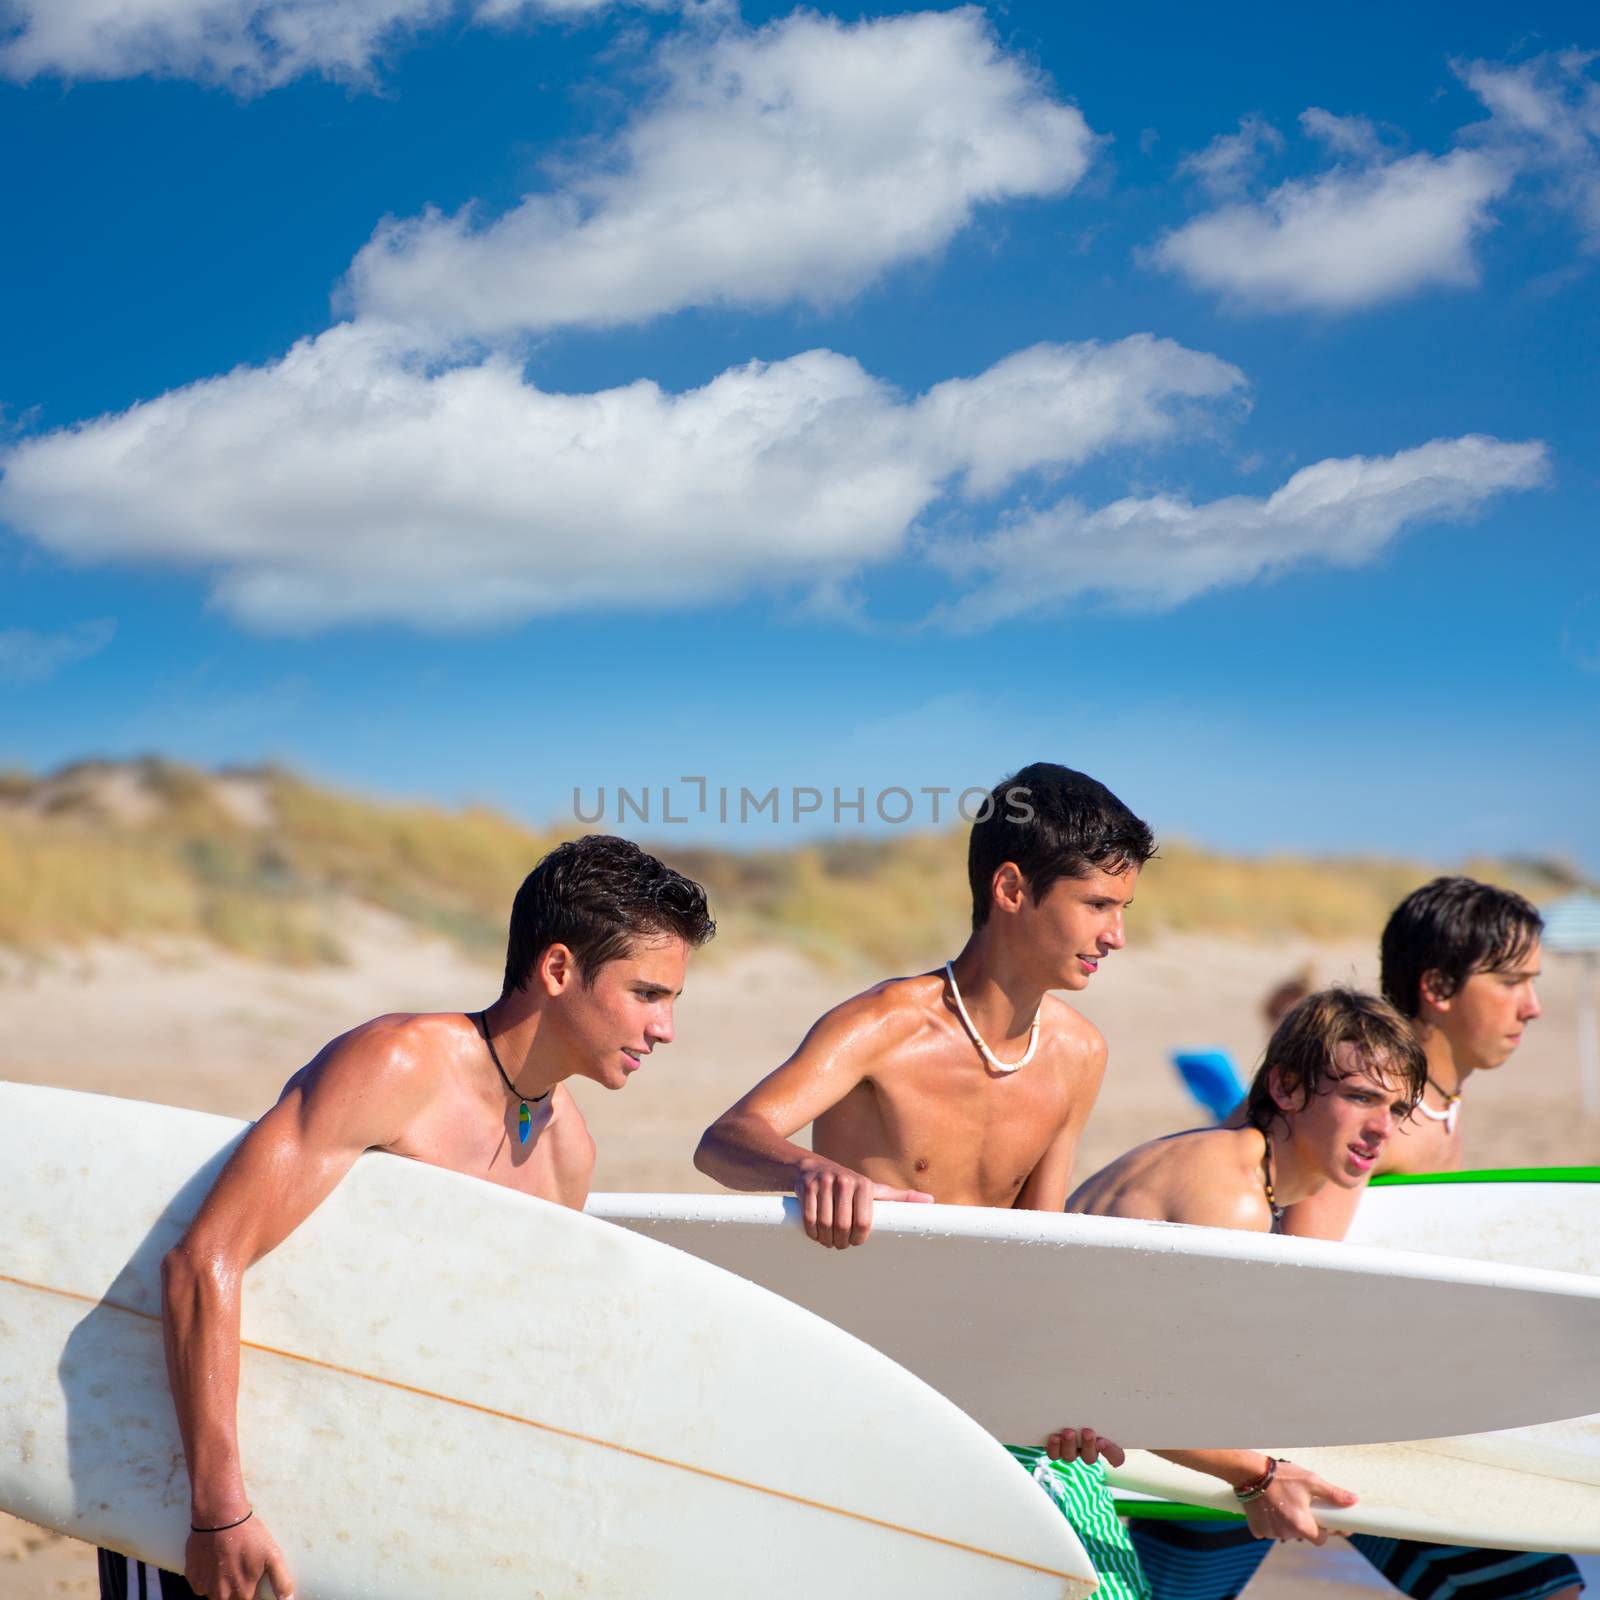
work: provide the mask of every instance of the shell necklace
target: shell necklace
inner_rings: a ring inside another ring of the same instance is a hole
[[[1028,1064],[1034,1056],[1039,1039],[1042,1004],[1032,1021],[1028,1046],[1021,1058],[1013,1063],[1002,1062],[995,1055],[978,1032],[966,1009],[955,977],[952,961],[947,961],[944,969],[957,1012],[968,1034],[984,1060],[992,1069],[1003,1074],[1009,1074]]]
[[[1435,1111],[1419,1098],[1414,1107],[1430,1120],[1444,1123],[1447,1137],[1454,1133],[1458,1119],[1461,1096],[1459,1088],[1453,1092],[1446,1090],[1434,1080],[1430,1073],[1427,1077],[1427,1084],[1442,1096],[1446,1103],[1444,1111]]]

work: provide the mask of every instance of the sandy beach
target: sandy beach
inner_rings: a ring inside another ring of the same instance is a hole
[[[0,956],[0,1002],[7,1022],[0,1044],[0,1077],[79,1088],[249,1117],[270,1104],[282,1082],[330,1036],[379,1011],[477,1008],[498,992],[498,972],[379,916],[361,912],[343,934],[352,959],[344,966],[294,973],[179,945],[156,950],[106,946],[48,959]],[[819,967],[787,948],[765,948],[698,960],[679,1008],[677,1041],[651,1060],[625,1093],[609,1095],[584,1083],[577,1091],[598,1143],[597,1190],[692,1190],[709,1188],[688,1160],[699,1132],[738,1092],[788,1054],[815,1016],[878,975]],[[1104,1030],[1110,1045],[1110,1069],[1102,1098],[1086,1134],[1078,1169],[1083,1176],[1135,1143],[1201,1120],[1166,1060],[1173,1046],[1222,1046],[1251,1063],[1264,1042],[1258,1003],[1271,984],[1308,962],[1320,981],[1375,982],[1375,952],[1366,944],[1249,943],[1172,933],[1119,952],[1076,1003]],[[1471,1085],[1462,1111],[1473,1166],[1582,1163],[1600,1159],[1600,1120],[1580,1114],[1576,1059],[1577,967],[1548,958],[1541,996],[1546,1011],[1511,1064]],[[11,1600],[95,1594],[92,1551],[0,1516],[0,1594]],[[1326,1599],[1359,1593],[1366,1567],[1343,1548],[1276,1550],[1249,1592],[1257,1600],[1312,1589]]]

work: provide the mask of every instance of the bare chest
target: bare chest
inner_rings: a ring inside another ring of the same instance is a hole
[[[1009,1206],[1062,1126],[1069,1108],[1058,1075],[1045,1068],[1028,1078],[1030,1069],[1002,1078],[982,1074],[982,1068],[964,1059],[954,1068],[899,1074],[865,1082],[816,1122],[813,1140],[817,1151],[881,1181],[930,1193],[944,1203]]]
[[[395,1153],[559,1204],[582,1205],[584,1180],[570,1156],[573,1143],[564,1121],[577,1113],[570,1108],[549,1103],[532,1107],[527,1140],[520,1139],[516,1102],[508,1102],[504,1116],[499,1122],[479,1104],[462,1096],[435,1105],[394,1146]]]

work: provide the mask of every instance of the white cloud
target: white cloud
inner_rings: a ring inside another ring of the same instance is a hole
[[[1362,161],[1375,161],[1382,155],[1382,142],[1373,123],[1365,117],[1335,115],[1320,107],[1310,107],[1300,114],[1299,121],[1303,131],[1326,146],[1334,155]]]
[[[1516,65],[1478,61],[1458,66],[1459,75],[1491,112],[1488,122],[1469,131],[1504,158],[1546,183],[1545,196],[1574,214],[1587,250],[1600,250],[1600,82],[1590,69],[1600,56],[1593,52],[1570,51],[1540,56]]]
[[[1456,65],[1455,71],[1490,111],[1487,120],[1462,130],[1448,153],[1394,158],[1370,119],[1308,108],[1299,119],[1303,133],[1323,146],[1336,163],[1320,174],[1282,184],[1258,199],[1244,195],[1270,141],[1253,118],[1180,165],[1179,171],[1198,176],[1222,204],[1162,236],[1145,257],[1246,309],[1343,312],[1377,304],[1433,286],[1470,286],[1479,282],[1476,242],[1496,220],[1492,209],[1516,184],[1573,213],[1586,250],[1600,252],[1600,83],[1592,69],[1600,53],[1571,50],[1513,64],[1479,61]]]
[[[964,495],[970,500],[995,494],[1022,473],[1039,468],[1073,466],[1108,442],[1141,442],[1165,437],[1184,414],[1184,402],[1213,401],[1244,386],[1243,373],[1213,356],[1189,350],[1171,341],[1139,334],[1113,344],[1039,345],[1005,358],[975,378],[950,380],[936,385],[918,403],[919,428],[942,459],[961,462]]]
[[[67,668],[103,650],[114,637],[116,626],[112,619],[94,619],[54,633],[15,628],[0,630],[0,684],[27,685],[46,681]]]
[[[1255,309],[1348,311],[1400,297],[1430,285],[1474,285],[1479,275],[1472,248],[1478,235],[1491,224],[1490,204],[1511,185],[1513,169],[1490,153],[1459,149],[1440,157],[1422,154],[1354,170],[1340,167],[1313,179],[1285,182],[1258,202],[1238,202],[1202,215],[1163,236],[1150,253],[1156,264],[1183,273],[1194,285],[1222,293],[1235,303]]]
[[[825,303],[865,287],[889,266],[940,251],[985,202],[1060,194],[1078,183],[1096,142],[1078,109],[1057,100],[1031,66],[1003,50],[981,11],[968,9],[887,17],[851,25],[803,11],[754,32],[738,26],[669,43],[659,58],[663,86],[618,138],[549,192],[530,195],[507,214],[486,222],[470,211],[385,221],[352,265],[347,296],[358,313],[404,324],[429,343],[465,336],[494,339],[525,330],[626,323],[697,304],[767,305],[797,299]]]
[[[1266,154],[1281,151],[1284,142],[1280,131],[1254,114],[1242,118],[1237,133],[1217,136],[1202,150],[1186,157],[1178,163],[1177,172],[1195,178],[1214,198],[1226,198],[1241,193],[1258,171]]]
[[[459,17],[475,22],[510,23],[526,15],[572,16],[602,10],[611,0],[0,0],[0,74],[23,82],[46,75],[75,79],[119,79],[147,74],[191,78],[252,92],[274,87],[308,72],[348,79],[365,78],[382,50],[405,34]],[[634,4],[665,4],[668,0],[629,0]]]
[[[1374,558],[1408,526],[1426,520],[1457,519],[1469,515],[1498,493],[1540,485],[1548,472],[1545,446],[1538,442],[1512,443],[1475,435],[1432,442],[1388,457],[1328,459],[1299,471],[1268,498],[1234,496],[1199,505],[1174,495],[1124,499],[1091,511],[1070,500],[1032,514],[982,541],[944,541],[929,551],[948,572],[979,584],[946,614],[956,626],[981,627],[1092,594],[1129,607],[1172,607],[1212,589],[1236,585],[1307,563],[1356,566]]]
[[[15,444],[0,459],[0,518],[68,560],[174,564],[212,573],[216,604],[261,629],[300,630],[360,619],[443,627],[572,611],[637,611],[735,596],[767,584],[828,583],[903,551],[912,522],[949,489],[990,495],[1026,471],[1064,468],[1115,445],[1158,438],[1181,425],[1187,407],[1237,389],[1243,376],[1224,362],[1145,335],[1108,345],[1039,346],[908,400],[845,357],[823,350],[728,370],[701,388],[673,395],[648,382],[571,396],[537,390],[507,358],[428,371],[382,330],[357,322],[301,342],[279,362],[194,384],[127,411]]]

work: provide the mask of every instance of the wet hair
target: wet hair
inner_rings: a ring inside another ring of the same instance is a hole
[[[1059,878],[1083,878],[1096,869],[1114,873],[1144,864],[1156,851],[1152,830],[1099,781],[1064,766],[1041,762],[1026,766],[996,786],[978,813],[969,838],[968,873],[973,902],[972,927],[982,928],[991,910],[993,875],[1008,860],[1018,867],[1036,903]]]
[[[503,993],[525,989],[540,955],[555,942],[570,948],[583,982],[590,983],[603,964],[626,955],[636,940],[673,935],[696,949],[716,933],[703,887],[627,840],[616,836],[593,834],[559,845],[540,860],[518,890],[511,913]]]
[[[1427,1059],[1410,1023],[1398,1010],[1380,997],[1343,987],[1331,987],[1308,996],[1288,1012],[1272,1033],[1245,1099],[1245,1121],[1264,1132],[1283,1111],[1273,1097],[1271,1079],[1274,1073],[1295,1110],[1301,1110],[1345,1078],[1363,1072],[1374,1072],[1394,1085],[1412,1105],[1420,1098],[1427,1079]],[[1344,1043],[1355,1046],[1356,1061],[1348,1070],[1339,1063],[1336,1052]]]
[[[1421,980],[1429,971],[1437,973],[1440,999],[1452,996],[1474,973],[1510,970],[1531,953],[1543,930],[1543,919],[1534,906],[1520,894],[1462,876],[1438,877],[1407,896],[1392,913],[1381,936],[1381,987],[1386,998],[1406,1016],[1415,1018],[1421,1010]]]

